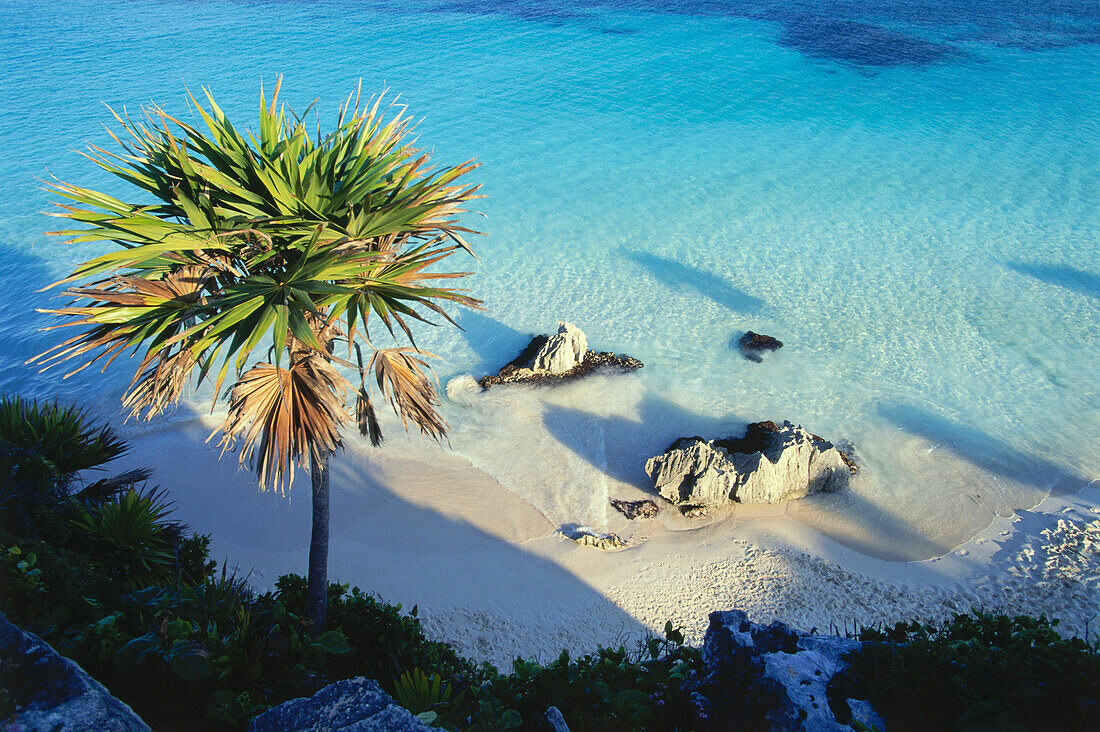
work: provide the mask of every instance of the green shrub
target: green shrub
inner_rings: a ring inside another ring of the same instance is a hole
[[[95,426],[84,411],[70,406],[25,400],[18,396],[0,396],[0,527],[20,536],[31,537],[41,534],[61,543],[65,542],[71,508],[69,497],[76,497],[80,503],[91,504],[108,498],[126,487],[139,483],[148,477],[148,471],[132,470],[117,476],[88,483],[82,482],[82,473],[101,469],[104,465],[128,453],[129,447],[116,436],[109,426]]]
[[[901,623],[886,631],[866,630],[860,635],[865,645],[848,658],[849,667],[830,682],[830,687],[843,688],[844,695],[868,698],[891,730],[949,730],[988,729],[1011,730],[1060,730],[1093,728],[1100,708],[1100,655],[1084,639],[1063,639],[1056,630],[1056,619],[998,616],[976,612],[961,614],[942,626]]]
[[[114,499],[78,510],[72,522],[81,532],[81,542],[102,569],[126,586],[139,587],[166,579],[170,576],[174,560],[173,547],[179,543],[182,526],[166,519],[171,511],[171,505],[160,491],[141,492],[131,489]]]
[[[565,652],[554,662],[544,666],[531,661],[515,660],[511,676],[498,675],[482,689],[496,704],[487,705],[487,713],[503,710],[514,712],[511,716],[475,720],[471,728],[492,729],[501,723],[509,727],[538,728],[549,705],[561,711],[570,729],[579,732],[590,730],[697,730],[706,728],[706,720],[687,689],[703,670],[701,650],[683,645],[683,635],[669,623],[665,629],[665,639],[651,638],[634,654],[623,648],[600,648],[594,653],[574,660]]]

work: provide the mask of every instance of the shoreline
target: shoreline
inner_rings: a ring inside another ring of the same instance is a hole
[[[451,643],[462,654],[506,668],[515,656],[552,660],[564,648],[575,654],[661,632],[666,619],[683,627],[688,643],[700,643],[712,610],[741,609],[758,623],[779,619],[801,630],[842,633],[861,625],[891,624],[899,620],[936,620],[971,609],[1061,618],[1064,632],[1093,635],[1100,619],[1100,564],[1093,560],[1071,566],[1075,542],[1093,540],[1092,553],[1100,549],[1100,483],[1095,481],[1074,494],[1050,495],[1033,508],[998,517],[967,542],[940,557],[916,562],[889,561],[860,553],[809,526],[789,504],[721,510],[696,525],[667,509],[656,519],[625,521],[633,532],[629,548],[608,552],[565,540],[544,515],[465,459],[417,439],[394,437],[398,449],[368,451],[351,443],[333,463],[330,579],[358,586],[408,610],[416,606],[429,636]],[[119,430],[134,448],[118,468],[143,465],[155,470],[151,482],[167,489],[176,504],[175,518],[212,537],[212,556],[240,568],[260,590],[270,588],[281,573],[305,573],[309,527],[308,477],[300,476],[288,497],[259,492],[252,476],[205,441],[215,420],[201,417]],[[1070,521],[1073,528],[1058,532],[1059,519]]]

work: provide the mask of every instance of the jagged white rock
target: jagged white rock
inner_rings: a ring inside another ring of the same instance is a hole
[[[583,361],[587,352],[587,340],[585,334],[573,324],[559,321],[557,333],[549,337],[547,341],[537,353],[532,364],[532,369],[537,372],[541,371],[553,374],[560,374],[568,372]]]
[[[738,440],[704,440],[700,438],[681,438],[666,452],[647,461],[645,468],[659,493],[674,504],[685,505],[718,506],[734,501],[745,503],[775,503],[798,498],[817,492],[839,490],[847,485],[851,471],[834,445],[789,422],[766,432],[762,451],[738,452],[734,447]]]

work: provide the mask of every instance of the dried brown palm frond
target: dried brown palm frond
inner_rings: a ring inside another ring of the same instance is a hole
[[[424,371],[430,372],[430,366],[418,356],[436,357],[432,354],[407,347],[375,350],[367,369],[373,366],[375,377],[379,387],[401,418],[407,429],[409,419],[425,434],[439,441],[447,434],[448,426],[436,408],[439,403],[437,394],[433,385],[434,379],[430,379]]]
[[[153,355],[147,355],[143,361],[144,370],[139,370],[136,374],[123,398],[123,406],[129,410],[129,417],[149,420],[161,413],[181,397],[197,362],[190,350],[183,348],[172,351],[165,350]]]
[[[287,369],[267,363],[258,364],[242,375],[231,391],[228,417],[220,428],[224,435],[219,444],[224,452],[241,439],[240,462],[249,465],[258,474],[260,485],[282,491],[289,488],[293,481],[295,461],[315,463],[340,446],[339,428],[348,418],[344,403],[349,383],[324,358],[314,352],[294,360]]]

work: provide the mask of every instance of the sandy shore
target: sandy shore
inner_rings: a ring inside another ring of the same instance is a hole
[[[700,642],[710,611],[740,607],[756,621],[782,620],[802,629],[837,630],[913,618],[934,619],[972,608],[1060,617],[1068,631],[1094,634],[1100,626],[1100,483],[1049,497],[1033,509],[1000,516],[963,545],[941,557],[917,562],[897,562],[866,555],[819,530],[820,514],[800,505],[731,508],[692,522],[669,510],[652,520],[629,522],[615,513],[611,528],[631,541],[626,550],[607,552],[563,539],[545,515],[453,452],[398,434],[383,451],[350,446],[333,461],[330,577],[373,591],[387,601],[417,606],[430,634],[454,644],[462,653],[500,665],[517,656],[552,658],[564,647],[575,653],[660,631],[667,619],[685,628],[689,641]],[[205,439],[217,422],[201,416],[156,426],[128,426],[122,431],[135,448],[128,461],[155,469],[154,481],[171,491],[178,518],[213,536],[213,556],[247,572],[257,587],[270,587],[282,572],[305,572],[311,499],[305,475],[286,496],[259,492],[250,473],[239,471],[233,455],[223,457]]]

